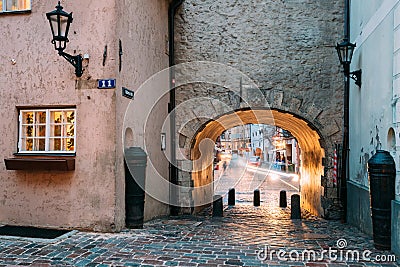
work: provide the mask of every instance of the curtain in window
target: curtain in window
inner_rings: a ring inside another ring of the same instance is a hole
[[[6,11],[11,11],[26,10],[30,9],[30,0],[6,0]],[[0,6],[2,3],[2,1],[0,0]]]

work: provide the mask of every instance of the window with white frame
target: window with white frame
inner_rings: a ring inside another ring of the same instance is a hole
[[[26,11],[31,10],[31,0],[0,0],[0,13],[3,12],[7,12]]]
[[[76,119],[76,109],[38,109],[36,110],[20,110],[19,119],[19,140],[18,147],[19,153],[52,153],[56,152],[61,153],[75,153]]]

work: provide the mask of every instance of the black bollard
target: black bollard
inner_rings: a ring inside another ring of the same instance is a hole
[[[234,206],[235,204],[235,189],[233,188],[231,188],[228,193],[228,205],[230,206]]]
[[[300,200],[300,195],[296,194],[293,194],[291,197],[291,219],[301,219],[301,215]]]
[[[147,159],[147,155],[143,149],[139,147],[130,147],[125,150],[125,211],[126,217],[125,222],[127,228],[139,229],[143,228],[144,218],[145,194],[144,188],[145,188],[146,173]]]
[[[213,209],[212,216],[215,217],[223,217],[223,199],[221,195],[215,195],[213,198]]]
[[[254,196],[253,200],[254,206],[258,207],[259,205],[260,207],[260,191],[259,189],[255,189],[254,192]]]
[[[392,218],[391,204],[395,197],[395,192],[396,168],[394,159],[388,151],[377,150],[375,155],[368,160],[368,171],[370,188],[371,209],[373,232],[374,247],[380,250],[390,250],[392,242],[391,226]]]
[[[287,198],[286,191],[282,190],[281,192],[280,190],[280,195],[279,206],[282,208],[286,208],[287,206]]]

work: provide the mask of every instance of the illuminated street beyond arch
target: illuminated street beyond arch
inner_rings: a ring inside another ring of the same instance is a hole
[[[203,144],[204,140],[211,140],[215,142],[217,138],[226,130],[233,127],[245,124],[257,123],[274,125],[287,130],[297,139],[302,150],[300,170],[300,184],[302,199],[302,207],[311,212],[318,215],[322,215],[321,199],[321,176],[323,172],[322,158],[324,157],[324,149],[321,145],[320,136],[316,130],[312,128],[308,122],[291,114],[277,110],[249,109],[245,109],[220,116],[218,119],[206,123],[202,129],[198,132],[193,140],[193,144],[191,152],[191,158],[194,163],[192,177],[195,187],[203,186],[213,182],[213,170],[212,159],[214,146]],[[199,196],[194,196],[195,202],[197,197],[206,197],[213,192]]]

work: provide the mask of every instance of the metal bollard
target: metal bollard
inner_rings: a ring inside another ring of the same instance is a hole
[[[223,199],[221,195],[215,195],[213,198],[213,209],[212,216],[215,217],[223,217]]]
[[[293,194],[291,197],[291,219],[301,219],[301,215],[300,200],[300,195],[296,194]]]
[[[286,208],[287,206],[287,197],[286,192],[287,191],[284,190],[280,191],[280,195],[279,206],[282,208]]]
[[[254,191],[254,195],[253,202],[254,206],[256,206],[256,207],[260,206],[260,191],[259,189],[255,189]]]
[[[231,188],[228,193],[228,205],[230,206],[234,206],[235,204],[235,189],[233,188]]]

